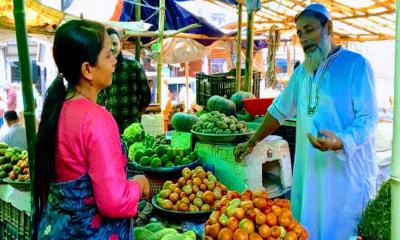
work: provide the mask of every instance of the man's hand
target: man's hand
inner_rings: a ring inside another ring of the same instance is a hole
[[[343,145],[340,139],[333,132],[326,130],[321,130],[320,132],[322,135],[322,137],[314,138],[309,132],[307,135],[308,138],[313,147],[320,150],[321,151],[338,150],[343,149]]]
[[[239,162],[243,160],[248,154],[250,154],[253,148],[250,143],[251,142],[247,141],[246,142],[238,144],[234,149],[235,158],[237,162]]]

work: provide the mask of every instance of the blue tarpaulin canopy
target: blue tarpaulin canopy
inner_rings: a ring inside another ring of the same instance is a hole
[[[211,37],[217,37],[236,36],[236,29],[228,31],[215,24],[219,20],[211,19],[206,19],[193,13],[196,11],[189,11],[188,9],[192,10],[196,3],[190,9],[190,4],[193,4],[193,1],[183,0],[173,0],[169,1],[166,1],[166,9],[165,13],[166,17],[165,22],[165,30],[176,30],[191,24],[197,23],[202,24],[200,28],[191,29],[186,33],[201,34]],[[158,27],[158,8],[159,0],[147,0],[142,2],[141,11],[141,19],[144,21],[153,25],[150,30],[157,31]],[[130,21],[134,21],[135,7],[139,6],[132,1],[124,1],[120,19],[121,22]],[[229,10],[231,13],[230,17],[225,11],[220,22],[236,23],[237,19],[236,13]],[[254,40],[254,46],[255,50],[261,49],[267,46],[265,40]],[[202,39],[198,41],[207,47],[216,40],[208,40]],[[236,2],[233,0],[225,0],[223,1],[232,4]],[[147,4],[151,6],[151,7],[142,6]],[[213,17],[218,18],[218,15]],[[186,9],[183,5],[187,6]]]
[[[207,22],[207,20],[192,14],[178,4],[178,2],[185,2],[178,0],[173,1],[166,1],[166,13],[165,30],[176,30],[185,26],[196,23],[200,23],[202,27],[194,29],[188,31],[188,33],[200,34],[204,34],[211,37],[220,37],[225,36],[223,32]],[[158,28],[158,15],[155,9],[142,6],[141,9],[141,18],[147,22],[153,25],[151,30],[156,31]],[[134,21],[134,10],[137,5],[129,1],[124,1],[122,12],[120,17],[120,21]],[[150,5],[156,7],[159,5],[159,0],[145,0]]]

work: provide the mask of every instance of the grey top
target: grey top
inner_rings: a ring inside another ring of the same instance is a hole
[[[19,124],[15,124],[11,126],[6,134],[0,138],[0,141],[7,143],[9,146],[14,147],[18,147],[23,149],[27,149],[26,132],[25,128],[23,125]]]

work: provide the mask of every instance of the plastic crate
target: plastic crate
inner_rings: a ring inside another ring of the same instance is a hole
[[[23,230],[24,238],[26,239],[30,239],[30,233],[31,229],[30,224],[30,216],[27,216],[29,215],[25,213],[24,216],[24,223]]]
[[[214,95],[224,96],[229,98],[235,93],[235,89],[236,69],[233,69],[228,72],[219,74],[207,75],[203,73],[196,73],[196,98],[197,104],[201,105],[206,106],[209,98]],[[261,72],[253,72],[253,86],[252,91],[255,96],[259,98],[261,76]],[[243,90],[245,72],[242,68],[241,81],[241,87]]]
[[[7,202],[3,201],[0,200],[0,221],[4,221],[6,217],[6,204],[8,204]]]
[[[7,222],[0,222],[0,239],[3,240],[19,240],[30,239],[29,236],[26,237],[28,237],[27,239],[24,235],[19,233],[17,228],[11,224]]]
[[[9,203],[4,201],[0,200],[1,215],[2,217],[1,221],[5,228],[4,228],[0,239],[30,239],[30,218],[27,213],[16,208]]]
[[[2,207],[3,205],[2,209],[3,215],[3,220],[6,221],[10,221],[11,217],[10,212],[11,204],[7,202],[0,200],[1,202]]]

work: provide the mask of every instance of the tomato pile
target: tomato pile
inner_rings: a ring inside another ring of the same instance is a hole
[[[271,240],[304,240],[308,238],[308,232],[294,219],[290,210],[290,201],[285,199],[269,199],[266,191],[254,191],[247,190],[240,195],[237,191],[229,191],[221,200],[215,211],[213,211],[205,226],[206,240],[260,240],[264,239]]]

